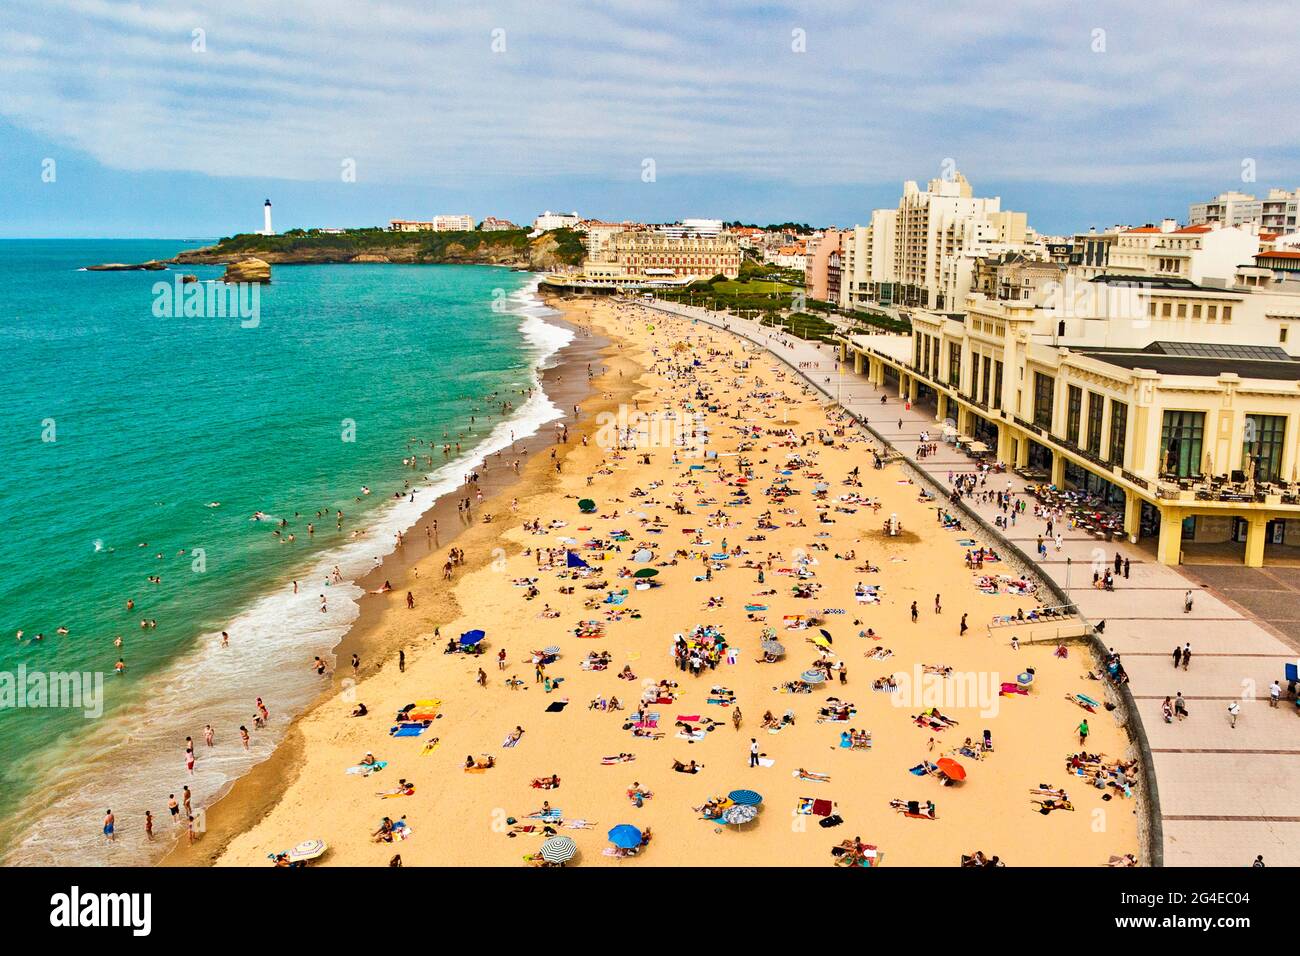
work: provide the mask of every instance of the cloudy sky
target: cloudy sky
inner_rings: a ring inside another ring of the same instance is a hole
[[[43,0],[38,4],[6,3],[0,34],[0,236],[216,236],[259,228],[261,199],[272,197],[279,227],[373,224],[452,211],[529,220],[545,207],[607,218],[673,219],[693,215],[764,222],[790,219],[848,225],[896,203],[903,179],[933,179],[951,159],[983,195],[997,195],[1045,232],[1185,216],[1187,202],[1224,190],[1300,186],[1300,99],[1293,73],[1300,23],[1287,2],[1218,3],[1009,0],[989,2],[672,2],[668,0],[386,0],[219,0]]]

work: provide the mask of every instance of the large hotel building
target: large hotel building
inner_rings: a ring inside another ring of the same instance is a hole
[[[1273,559],[1300,559],[1300,282],[1296,281],[1300,252],[1272,248],[1274,243],[1300,245],[1300,236],[1261,235],[1257,226],[1230,227],[1215,222],[1180,228],[1170,223],[1117,231],[1099,244],[1096,235],[1080,236],[1060,250],[1059,262],[1008,253],[973,264],[970,288],[959,303],[945,297],[943,308],[900,308],[893,313],[911,321],[911,335],[847,334],[840,336],[840,355],[870,380],[932,410],[939,428],[960,444],[982,448],[1026,477],[1072,495],[1080,513],[1108,513],[1132,542],[1145,542],[1160,562],[1233,559],[1255,567]],[[925,270],[882,277],[920,288],[943,272],[924,262]],[[853,245],[849,256],[869,254],[869,233]],[[901,298],[912,302],[920,298],[909,288]]]

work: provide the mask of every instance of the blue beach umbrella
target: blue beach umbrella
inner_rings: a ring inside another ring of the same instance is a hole
[[[826,678],[824,671],[809,669],[800,674],[800,679],[806,683],[811,684],[819,684],[825,682]]]
[[[640,845],[642,834],[638,828],[629,824],[622,824],[614,827],[608,833],[608,839],[614,846],[624,849],[630,849]]]
[[[461,646],[473,646],[481,642],[485,637],[485,632],[479,629],[475,629],[465,632],[460,636],[459,641]]]
[[[746,789],[739,789],[731,792],[727,797],[735,804],[745,806],[755,806],[761,804],[763,799],[761,795],[754,791]]]

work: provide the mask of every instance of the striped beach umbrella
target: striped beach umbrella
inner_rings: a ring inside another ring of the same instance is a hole
[[[573,859],[577,851],[576,845],[572,839],[566,836],[555,836],[545,841],[540,848],[540,854],[546,862],[554,864],[563,864]]]
[[[722,818],[726,823],[740,826],[753,820],[757,816],[758,812],[757,807],[750,805],[736,805],[723,812]]]
[[[818,669],[809,669],[800,674],[800,679],[806,683],[811,684],[820,684],[826,682],[826,676],[824,672]]]
[[[756,806],[762,803],[763,799],[761,795],[754,791],[746,789],[741,789],[730,792],[728,797],[734,804],[742,806]]]
[[[328,848],[325,841],[318,839],[309,839],[298,844],[285,854],[290,862],[308,862],[316,859],[323,855]]]
[[[545,655],[556,655],[561,652],[561,648],[555,645],[551,645],[543,648],[542,653]]]

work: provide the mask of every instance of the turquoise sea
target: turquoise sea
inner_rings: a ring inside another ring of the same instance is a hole
[[[560,414],[539,390],[525,401],[538,369],[568,340],[569,332],[547,323],[528,274],[477,266],[276,266],[271,285],[259,288],[257,323],[226,315],[169,316],[158,283],[174,288],[175,272],[85,272],[86,264],[165,258],[200,242],[153,240],[0,241],[0,347],[5,355],[0,448],[0,796],[0,851],[6,863],[135,863],[150,859],[140,825],[147,807],[167,834],[166,795],[188,784],[201,807],[269,750],[320,685],[307,666],[315,654],[327,654],[356,615],[354,578],[372,566],[440,492],[454,488],[475,460]],[[103,713],[85,696],[78,706],[21,706],[20,667],[68,690],[103,688]],[[273,719],[244,753],[235,728],[252,722],[257,696],[266,700]],[[103,811],[113,808],[124,837],[110,849],[98,834]],[[194,736],[201,761],[193,777],[185,770],[184,737]],[[222,273],[221,267],[184,267],[204,284]],[[218,728],[217,748],[202,747],[206,722]],[[487,397],[514,401],[508,419]],[[342,583],[326,583],[334,566],[342,570]],[[328,590],[328,610],[321,614],[317,595]],[[462,447],[444,457],[443,438]]]

